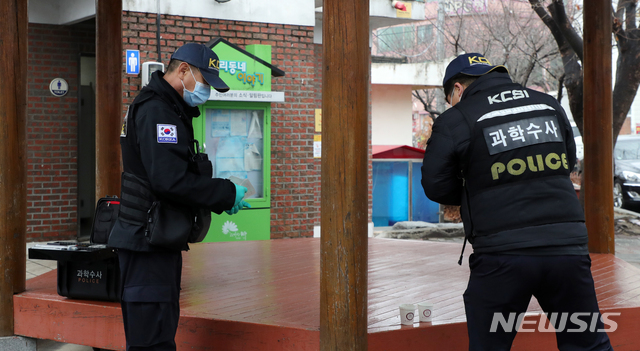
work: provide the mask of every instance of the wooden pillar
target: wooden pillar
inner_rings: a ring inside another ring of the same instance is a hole
[[[96,41],[96,146],[96,199],[109,195],[120,195],[120,173],[121,175],[119,138],[123,114],[122,107],[122,64],[123,60],[122,43],[122,1],[96,0],[96,22],[97,26]]]
[[[27,0],[2,0],[0,4],[0,13],[5,14],[0,22],[0,127],[0,209],[0,336],[9,336],[14,334],[13,305],[13,294],[25,291],[26,261],[26,217],[27,207],[26,182],[27,178],[26,169],[26,126],[28,34],[28,13]]]
[[[584,23],[589,23],[584,28],[584,143],[585,210],[586,222],[589,234],[589,251],[593,253],[614,253],[615,245],[613,205],[613,158],[612,115],[611,30],[612,26],[611,9],[611,0],[594,0],[584,2]]]
[[[369,0],[344,1],[340,0],[325,0],[323,8],[323,108],[321,194],[321,254],[320,349],[324,351],[331,350],[367,351],[367,267],[368,237],[367,232],[368,210],[367,157],[368,143],[369,65]]]

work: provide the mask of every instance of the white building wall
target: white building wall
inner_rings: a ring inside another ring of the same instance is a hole
[[[166,15],[173,15],[210,18],[248,22],[273,23],[315,27],[315,15],[314,0],[233,0],[223,3],[219,3],[214,0],[122,0],[123,11],[129,11],[155,13],[159,12]],[[71,24],[95,16],[95,0],[29,0],[29,19],[30,23],[55,24]]]
[[[50,24],[59,25],[76,23],[91,18],[95,16],[95,0],[30,0],[28,3],[28,15],[30,23]]]
[[[159,1],[161,14],[165,14],[196,17],[201,17],[248,22],[273,23],[306,26],[315,26],[315,13],[314,0],[233,0],[223,3],[219,3],[214,0],[123,0],[123,11],[130,11],[156,13]]]
[[[407,85],[371,85],[372,119],[372,145],[412,145],[412,115],[411,86]]]
[[[372,63],[371,68],[371,84],[397,84],[410,85],[416,88],[434,88],[442,86],[442,79],[446,70],[446,66],[453,58],[446,61],[423,63],[410,63],[406,64],[388,63]]]

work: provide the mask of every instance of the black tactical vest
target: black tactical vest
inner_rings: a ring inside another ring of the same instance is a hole
[[[124,172],[121,181],[121,207],[119,219],[133,225],[145,226],[148,211],[151,207],[152,203],[156,200],[150,188],[145,170],[142,161],[136,133],[135,120],[135,114],[138,107],[143,103],[153,98],[155,94],[150,89],[144,89],[129,107],[125,116],[122,128],[120,141]]]
[[[574,165],[570,163],[565,139],[572,136],[566,134],[566,117],[556,109],[558,105],[552,97],[524,88],[518,84],[512,83],[492,87],[472,95],[454,107],[462,113],[472,133],[466,157],[462,165],[465,188],[461,209],[467,235],[476,252],[482,252],[482,248],[504,250],[543,245],[550,246],[586,243],[586,232],[583,228],[584,216],[569,176]]]

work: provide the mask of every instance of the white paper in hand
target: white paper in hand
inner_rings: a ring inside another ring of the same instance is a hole
[[[241,186],[247,187],[247,191],[242,199],[246,199],[252,196],[256,193],[255,189],[249,180],[250,179],[244,179],[234,176],[230,176],[229,179],[231,181],[235,184]]]

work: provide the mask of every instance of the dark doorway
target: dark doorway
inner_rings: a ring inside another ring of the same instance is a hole
[[[79,65],[80,76],[78,130],[78,155],[77,162],[78,198],[77,204],[78,212],[78,240],[86,240],[90,236],[96,202],[95,195],[96,178],[95,171],[96,158],[95,153],[95,96],[96,62],[94,54],[81,54]]]

